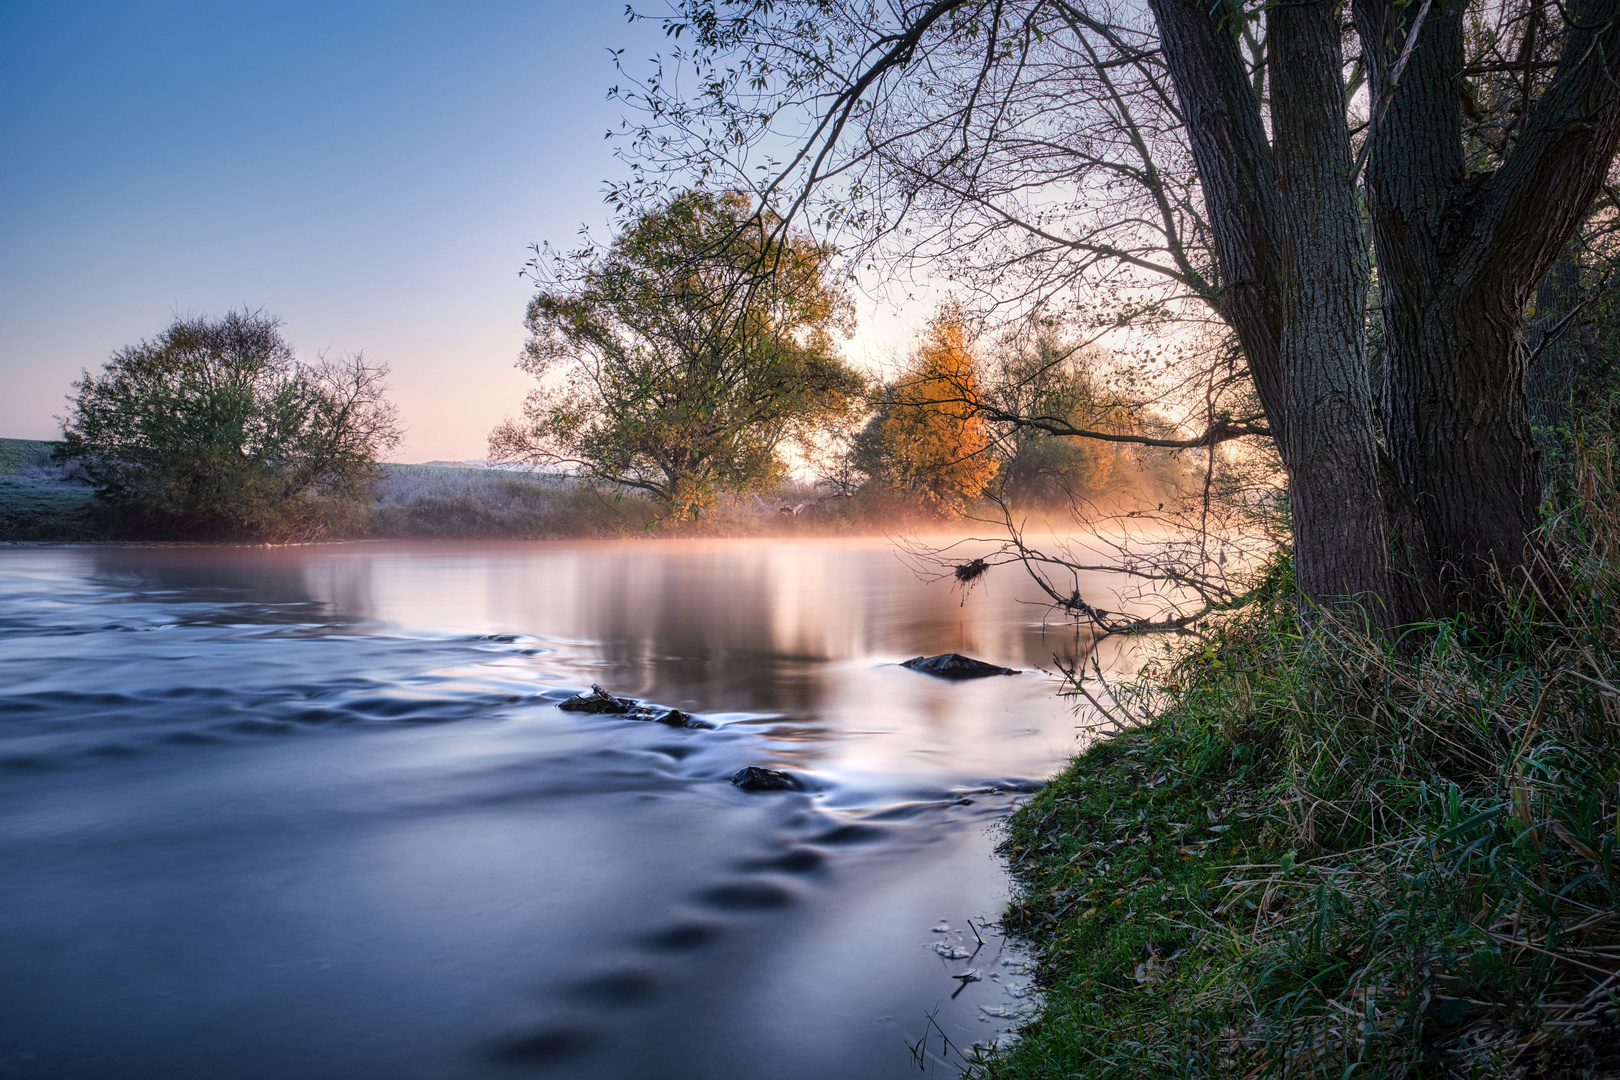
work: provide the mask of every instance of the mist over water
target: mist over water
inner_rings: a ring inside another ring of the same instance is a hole
[[[912,1046],[930,1032],[964,1046],[1007,1032],[1031,999],[1017,952],[986,927],[1007,899],[1005,872],[994,854],[997,820],[1080,746],[1073,711],[1040,668],[1090,645],[1047,614],[1016,569],[1001,570],[969,594],[919,580],[883,540],[378,544],[274,548],[0,548],[0,1077],[306,1077],[863,1078],[917,1073]],[[555,704],[590,684],[699,715],[710,731],[561,711]],[[897,660],[951,650],[1025,670],[1025,674],[954,684],[898,668]],[[792,770],[804,792],[742,792],[726,779],[748,763]]]

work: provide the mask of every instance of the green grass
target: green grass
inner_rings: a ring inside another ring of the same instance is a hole
[[[1009,1050],[968,1065],[970,1075],[1004,1078],[1326,1077],[1620,1077],[1620,595],[1620,501],[1606,495],[1559,523],[1563,592],[1507,592],[1489,634],[1461,620],[1418,628],[1413,647],[1397,652],[1348,632],[1302,632],[1288,589],[1240,615],[1123,697],[1126,707],[1153,719],[1091,748],[1012,818],[1005,850],[1020,888],[1003,921],[1037,948],[1045,1009]]]
[[[50,456],[55,443],[37,440],[0,439],[0,540],[79,540],[100,538],[106,531],[97,516],[91,489],[84,485],[66,482],[54,474]]]

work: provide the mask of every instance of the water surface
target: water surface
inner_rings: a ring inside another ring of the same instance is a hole
[[[1064,624],[1051,625],[1013,569],[968,594],[920,580],[883,541],[374,544],[270,548],[0,548],[0,1077],[296,1077],[867,1078],[939,1070],[940,1034],[964,1047],[1008,1031],[1030,999],[1024,966],[992,929],[1007,886],[994,852],[996,820],[1077,748],[1075,718],[1041,668],[1081,646]],[[701,716],[707,731],[559,711],[555,704],[592,683]],[[1026,670],[1021,675],[954,684],[911,673],[895,662],[950,649]],[[745,793],[726,779],[747,763],[792,770],[806,792]]]

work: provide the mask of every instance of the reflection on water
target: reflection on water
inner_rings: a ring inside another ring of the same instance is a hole
[[[1029,981],[996,934],[971,934],[1006,898],[993,852],[995,819],[1077,747],[1073,717],[1038,668],[1087,646],[1066,626],[1047,627],[1011,570],[968,595],[918,581],[882,542],[768,541],[324,546],[284,549],[0,549],[0,903],[0,1076],[217,1077],[873,1077],[908,1073],[928,1015],[959,1045],[991,1039],[1014,1023]],[[555,702],[589,683],[700,714],[717,729],[693,731],[558,711]],[[1026,674],[955,685],[902,670],[894,661],[950,649],[1026,670]],[[807,781],[805,793],[742,793],[725,779],[745,763],[793,769]]]

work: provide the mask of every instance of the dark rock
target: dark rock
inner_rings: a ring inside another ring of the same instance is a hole
[[[656,722],[677,728],[712,728],[712,725],[680,710],[672,708],[651,718]]]
[[[1019,671],[994,665],[954,653],[947,653],[931,657],[917,657],[905,662],[901,666],[919,672],[949,679],[961,679],[978,678],[997,675],[1016,675]]]
[[[636,710],[638,704],[632,699],[615,697],[597,684],[592,683],[591,693],[577,695],[560,703],[558,707],[562,710],[598,714],[624,714]]]
[[[731,783],[747,790],[802,790],[802,784],[794,777],[786,772],[755,766],[746,766],[731,777]]]

